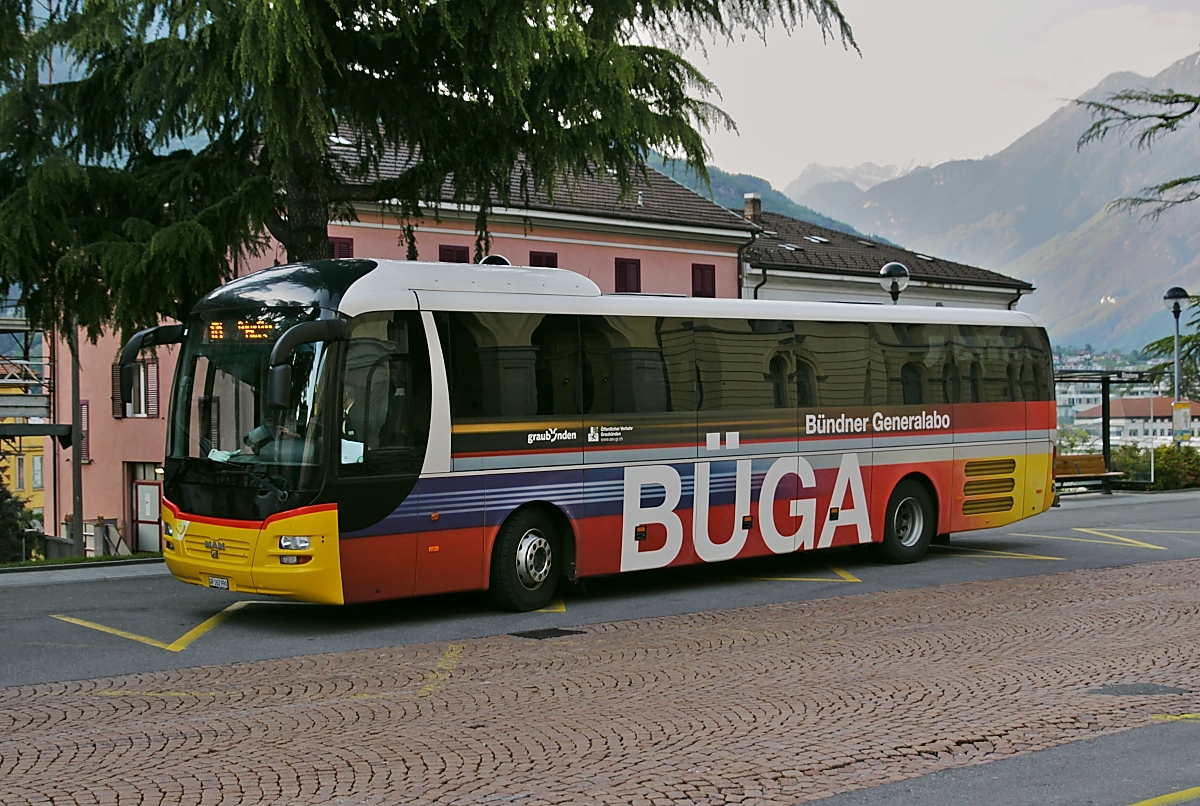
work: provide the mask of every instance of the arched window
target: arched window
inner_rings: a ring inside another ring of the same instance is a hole
[[[815,372],[811,366],[800,360],[797,364],[796,379],[796,405],[800,408],[814,407],[818,405],[817,397],[817,382]]]
[[[957,366],[954,361],[950,360],[943,365],[942,378],[942,386],[943,402],[950,404],[961,402],[961,378],[959,374]]]
[[[773,403],[774,408],[789,408],[788,391],[788,363],[786,357],[780,353],[770,359],[768,376],[772,387]]]
[[[1009,363],[1006,368],[1006,386],[1007,400],[1011,402],[1017,402],[1021,400],[1021,392],[1017,364]]]
[[[970,366],[970,393],[971,397],[970,402],[976,403],[982,402],[983,384],[983,377],[981,365],[977,361]]]
[[[923,383],[920,369],[914,364],[910,362],[903,365],[900,376],[902,389],[903,401],[904,405],[918,405],[924,403]]]

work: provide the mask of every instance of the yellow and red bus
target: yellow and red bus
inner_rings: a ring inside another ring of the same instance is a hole
[[[1008,524],[1051,506],[1055,417],[1050,346],[1036,319],[1016,311],[604,294],[581,274],[555,269],[341,259],[278,267],[230,282],[201,300],[186,323],[142,331],[127,344],[121,362],[129,366],[146,345],[182,342],[172,396],[164,472],[164,557],[173,574],[189,584],[339,604],[486,588],[500,606],[521,611],[545,606],[561,579],[872,543],[889,562],[916,562],[939,535]]]

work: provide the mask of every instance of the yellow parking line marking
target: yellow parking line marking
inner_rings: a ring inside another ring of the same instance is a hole
[[[987,549],[965,546],[931,546],[930,548],[946,553],[953,553],[961,551],[978,553],[986,557],[1022,559],[1045,561],[1059,561],[1064,558],[1017,552]],[[961,554],[957,556],[974,556],[970,554]]]
[[[433,671],[427,676],[426,681],[420,691],[420,697],[428,696],[437,692],[443,687],[451,671],[457,666],[458,660],[465,645],[451,644],[439,660]]]
[[[1200,531],[1192,530],[1148,530],[1122,529],[1121,531],[1136,533],[1161,534],[1187,534],[1200,535]]]
[[[1134,803],[1130,806],[1167,806],[1170,804],[1177,804],[1189,802],[1200,799],[1200,786],[1198,786]]]
[[[62,615],[55,615],[51,617],[67,622],[146,644],[159,648],[172,651],[169,644],[147,637],[119,629],[73,617]]]
[[[1047,535],[1024,533],[1009,533],[1010,536],[1018,536],[1060,540],[1098,544],[1105,545],[1114,545],[1112,541],[1078,537],[1068,536]]]
[[[1153,714],[1149,717],[1156,720],[1171,721],[1200,720],[1200,714],[1190,713],[1184,713],[1180,714]]]
[[[537,612],[556,613],[560,613],[567,612],[567,608],[563,599],[559,598],[551,602],[545,607],[538,610]]]
[[[243,600],[234,603],[204,621],[171,643],[167,643],[145,636],[86,620],[64,615],[54,614],[53,618],[173,652],[180,652],[227,619],[234,613],[252,604],[289,604],[285,602],[260,602],[249,600]]]
[[[788,576],[784,577],[766,576],[747,577],[742,579],[754,581],[792,581],[815,582],[844,582],[859,583],[863,581],[839,567],[829,566],[829,570],[836,574],[838,579],[827,577],[810,577]]]
[[[1165,547],[1159,546],[1141,541],[1097,530],[1084,528],[1076,528],[1072,530],[1107,538],[1131,545],[1149,549],[1162,550],[1166,550]]]

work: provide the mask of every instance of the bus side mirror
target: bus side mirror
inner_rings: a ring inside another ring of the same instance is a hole
[[[132,391],[135,375],[137,357],[141,350],[152,346],[181,343],[186,335],[186,327],[180,323],[172,325],[162,325],[142,330],[134,334],[124,346],[119,360],[120,372],[120,395],[122,405],[129,405],[132,401]]]
[[[291,383],[291,367],[289,363],[270,367],[268,377],[267,400],[269,406],[273,409],[287,409],[290,401]]]
[[[303,344],[347,340],[349,332],[349,323],[344,319],[327,319],[295,325],[284,333],[273,347],[269,361],[269,370],[267,382],[267,402],[270,407],[276,409],[286,409],[290,405],[291,395],[291,356],[295,348]]]

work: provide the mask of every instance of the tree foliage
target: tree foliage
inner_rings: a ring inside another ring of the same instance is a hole
[[[25,502],[10,491],[7,486],[0,484],[0,563],[9,562],[16,562],[28,559],[28,556],[22,556],[22,545],[27,551],[36,544],[35,539],[41,535],[29,535],[24,531],[34,520],[34,515],[26,506]]]
[[[1076,100],[1077,104],[1086,107],[1093,115],[1093,122],[1078,140],[1078,148],[1101,141],[1114,134],[1133,143],[1140,150],[1150,150],[1161,137],[1176,132],[1185,125],[1200,123],[1200,118],[1194,117],[1200,109],[1200,95],[1179,92],[1170,89],[1162,91],[1127,89],[1112,94],[1102,100]],[[1116,200],[1113,204],[1114,209],[1129,211],[1143,209],[1147,217],[1154,219],[1171,208],[1200,199],[1200,174],[1192,174],[1142,188],[1134,195]]]
[[[527,200],[531,189],[569,191],[562,179],[608,171],[628,190],[652,148],[683,159],[703,175],[706,150],[701,131],[733,122],[709,100],[717,88],[681,54],[684,45],[812,22],[826,38],[857,47],[836,0],[611,0],[596,2],[508,0],[250,0],[234,3],[205,0],[58,0],[53,12],[35,26],[37,34],[4,42],[4,106],[0,111],[0,199],[0,273],[13,280],[30,280],[50,265],[53,307],[92,309],[91,297],[66,299],[99,286],[109,292],[112,319],[123,326],[144,323],[154,313],[175,315],[222,278],[229,251],[260,247],[267,233],[284,246],[291,261],[328,256],[327,222],[352,218],[354,205],[377,202],[410,222],[445,198],[476,207],[477,252],[486,250],[489,210]],[[57,53],[72,66],[71,75],[52,84],[28,80]],[[0,0],[0,27],[11,34],[23,0]],[[25,256],[36,239],[37,259]]]
[[[1181,396],[1193,400],[1200,400],[1200,296],[1192,296],[1188,302],[1188,308],[1193,312],[1186,324],[1193,332],[1180,332],[1180,374]],[[1174,379],[1174,335],[1147,344],[1142,351],[1147,359],[1166,359],[1154,367],[1161,375],[1169,380]]]

